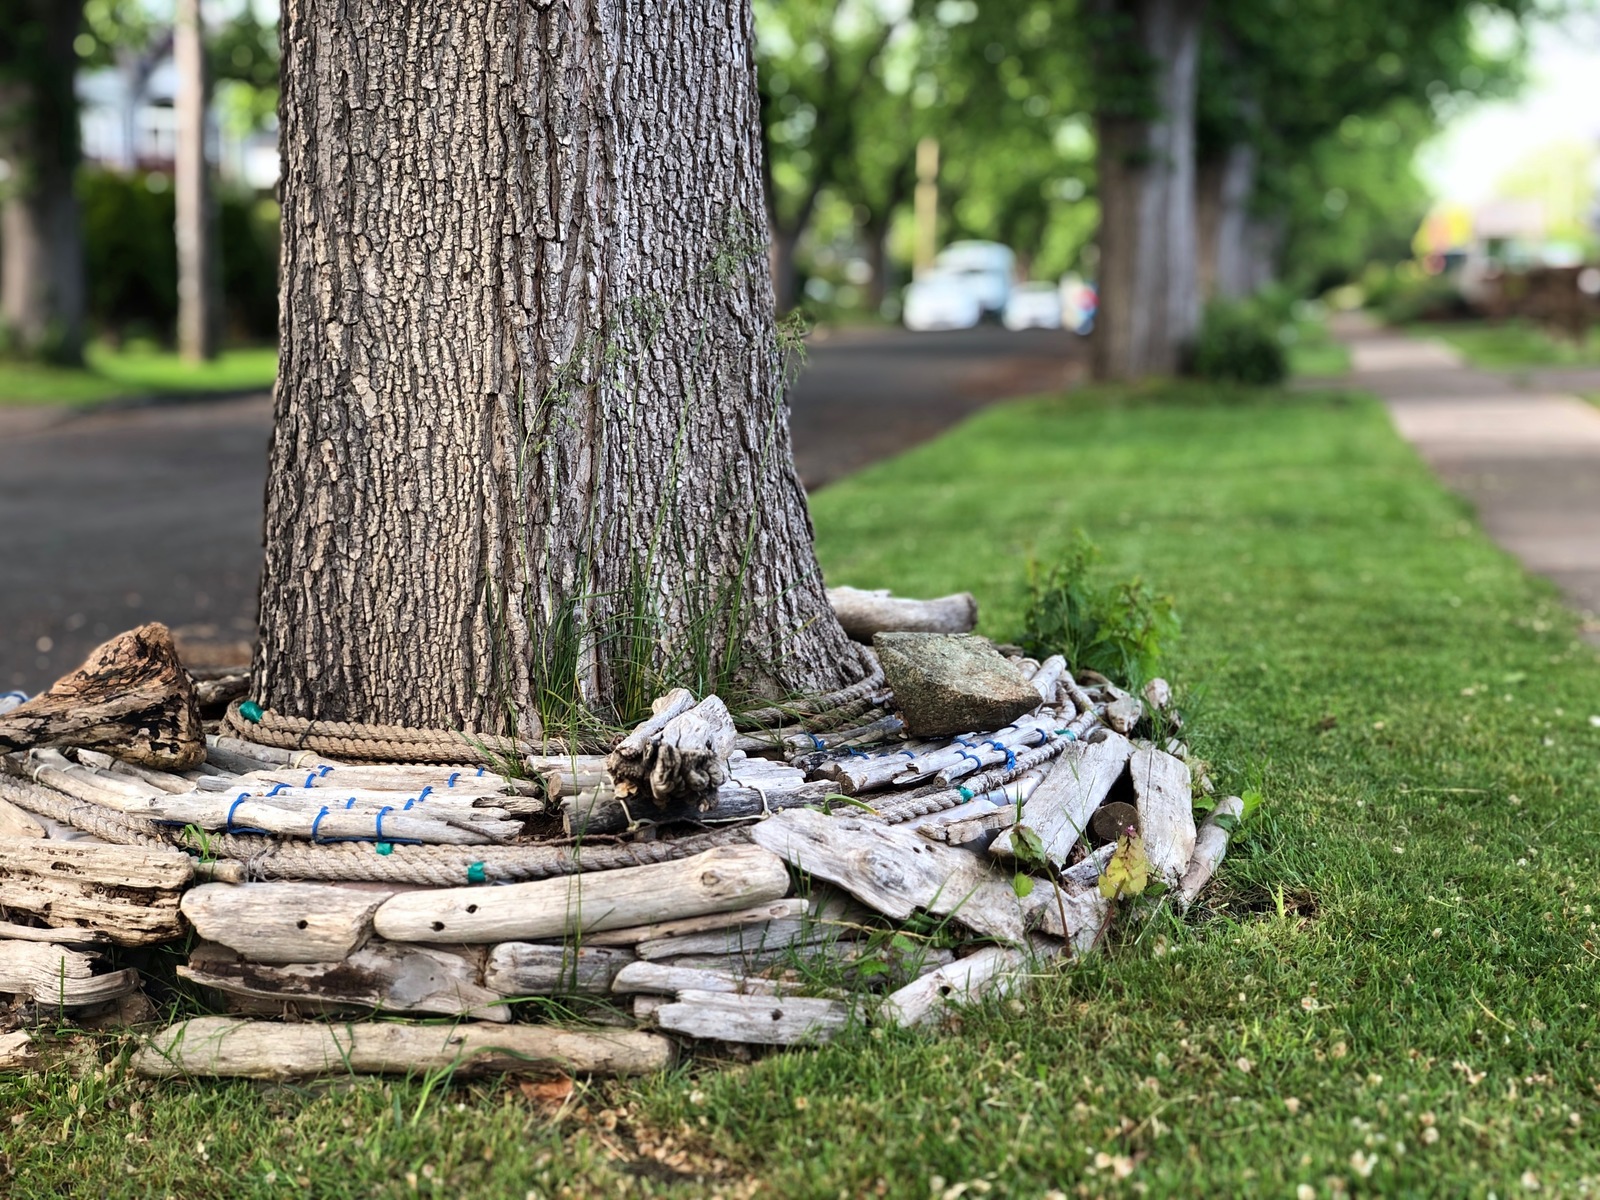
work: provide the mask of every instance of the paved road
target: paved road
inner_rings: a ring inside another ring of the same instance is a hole
[[[1455,351],[1442,343],[1412,339],[1357,318],[1344,318],[1335,330],[1352,350],[1354,383],[1383,397],[1397,427],[1443,480],[1473,504],[1488,535],[1532,571],[1553,580],[1586,619],[1585,633],[1600,641],[1600,410],[1571,393],[1600,391],[1600,374],[1591,369],[1521,373],[1492,372],[1465,367]]]
[[[161,620],[174,627],[191,665],[223,665],[244,660],[253,631],[270,403],[259,398],[110,412],[61,420],[61,413],[0,409],[0,689],[38,690],[75,665],[98,640],[145,620]],[[1080,343],[1070,335],[981,330],[958,334],[912,335],[897,331],[845,331],[817,338],[791,400],[797,461],[807,486],[815,487],[929,437],[994,399],[1058,389],[1072,381],[1081,363]]]

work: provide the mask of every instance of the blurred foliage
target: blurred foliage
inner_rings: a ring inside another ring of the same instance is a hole
[[[1215,382],[1263,386],[1281,383],[1289,373],[1288,357],[1281,335],[1282,319],[1265,304],[1257,302],[1214,300],[1205,307],[1200,330],[1191,354],[1192,373],[1199,378]]]
[[[177,289],[173,194],[169,180],[160,174],[126,174],[87,169],[80,174],[79,193],[83,209],[89,316],[97,330],[121,338],[150,338],[160,342],[170,341],[177,313]],[[225,188],[219,197],[219,240],[228,332],[237,341],[264,341],[276,336],[278,212],[275,203]]]

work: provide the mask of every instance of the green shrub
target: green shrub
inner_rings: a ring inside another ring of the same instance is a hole
[[[177,272],[174,224],[175,202],[169,178],[155,173],[122,174],[98,169],[82,171],[79,182],[90,320],[100,330],[124,338],[146,337],[168,342],[173,334],[177,312]],[[218,229],[227,334],[236,341],[263,341],[275,338],[277,319],[277,211],[274,202],[226,189],[219,197]]]
[[[1062,561],[1045,573],[1035,560],[1029,563],[1029,598],[1021,643],[1029,654],[1039,658],[1062,653],[1071,668],[1094,670],[1126,687],[1136,688],[1159,672],[1163,655],[1181,626],[1170,597],[1158,595],[1138,577],[1116,583],[1102,583],[1093,579],[1091,569],[1099,553],[1080,531]]]
[[[1279,332],[1281,323],[1266,306],[1247,302],[1216,301],[1207,306],[1192,354],[1192,373],[1206,380],[1264,386],[1282,382],[1288,375],[1288,357]]]

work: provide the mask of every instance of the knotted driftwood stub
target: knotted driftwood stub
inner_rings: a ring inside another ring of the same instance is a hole
[[[180,662],[167,626],[152,622],[114,637],[95,649],[80,667],[36,698],[0,716],[0,751],[49,746],[69,746],[101,750],[125,761],[171,771],[195,767],[205,759],[206,747],[192,680]]]

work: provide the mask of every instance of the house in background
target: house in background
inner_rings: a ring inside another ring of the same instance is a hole
[[[174,105],[178,76],[169,47],[155,55],[116,66],[78,72],[77,89],[80,105],[83,156],[87,162],[117,171],[148,171],[171,175],[176,149],[176,118]],[[257,191],[271,190],[278,181],[280,166],[275,117],[263,129],[244,129],[242,121],[228,120],[230,83],[220,86],[208,119],[207,150],[223,181]]]

